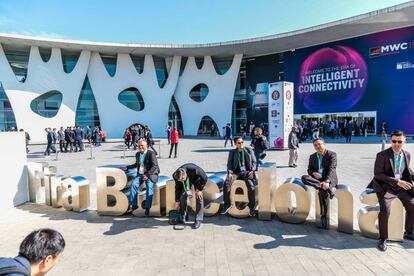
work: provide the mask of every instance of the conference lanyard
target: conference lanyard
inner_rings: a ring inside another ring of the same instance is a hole
[[[400,175],[401,173],[402,162],[402,158],[401,153],[397,155],[395,153],[394,156],[394,165],[396,174]]]
[[[143,165],[145,157],[147,153],[146,152],[143,154],[141,154],[139,160],[140,158],[139,163],[141,165]]]
[[[188,176],[187,179],[183,181],[183,186],[185,191],[189,191],[190,189],[190,182]]]
[[[321,174],[322,174],[323,170],[322,165],[322,158],[317,152],[318,166],[318,173]]]
[[[245,165],[244,149],[244,148],[242,148],[241,155],[242,156],[240,161],[240,157],[239,160],[239,166],[241,167]]]

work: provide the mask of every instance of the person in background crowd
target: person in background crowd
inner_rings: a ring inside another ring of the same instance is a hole
[[[254,130],[254,134],[255,134],[251,142],[251,146],[253,147],[256,160],[256,165],[255,169],[257,172],[259,166],[263,164],[262,160],[266,154],[265,155],[265,151],[268,149],[268,145],[266,137],[262,134],[262,129],[257,127]]]
[[[133,126],[131,130],[131,134],[132,144],[134,148],[135,151],[136,149],[136,143],[138,135],[138,130],[136,126]]]
[[[387,132],[388,134],[388,126],[386,122],[387,121],[382,121],[380,127],[380,129],[384,129],[386,134]]]
[[[29,134],[27,133],[29,132],[25,132],[24,129],[20,129],[20,132],[24,132],[25,134],[25,141],[26,149],[26,153],[29,153],[29,149],[28,148],[29,142],[31,139]]]
[[[71,139],[71,131],[70,127],[67,127],[65,130],[65,139],[66,143],[65,148],[65,152],[68,152],[68,148],[70,148],[70,152],[74,151],[73,150],[73,145]]]
[[[170,140],[172,128],[171,126],[171,123],[168,123],[167,127],[166,128],[167,137],[168,143],[169,145],[171,142]]]
[[[382,146],[381,147],[381,151],[385,150],[386,145],[387,141],[387,132],[386,134],[385,129],[382,129],[381,136],[381,142]]]
[[[45,130],[47,137],[47,147],[44,153],[45,156],[50,156],[50,152],[52,149],[53,153],[56,153],[56,150],[53,142],[54,140],[54,135],[51,129],[49,128],[45,128]]]
[[[289,158],[289,167],[297,167],[298,152],[299,144],[299,140],[297,137],[297,128],[294,126],[293,126],[290,133],[289,134],[288,138]]]
[[[142,139],[138,141],[138,151],[136,154],[136,161],[135,163],[124,168],[121,168],[125,171],[135,168],[137,169],[137,174],[132,182],[130,190],[129,199],[130,208],[129,208],[128,212],[131,212],[138,208],[138,204],[137,200],[138,194],[138,189],[141,184],[145,182],[146,188],[145,213],[144,212],[145,217],[150,215],[150,209],[152,205],[152,201],[154,192],[154,186],[157,182],[159,173],[160,172],[157,159],[155,153],[148,149],[146,141]]]
[[[235,137],[234,142],[236,147],[229,152],[227,166],[227,176],[223,188],[223,195],[224,203],[223,208],[220,214],[223,215],[227,214],[232,207],[230,196],[231,187],[236,179],[245,181],[248,192],[248,197],[249,201],[248,206],[250,210],[249,213],[250,216],[255,216],[255,179],[256,159],[254,154],[251,148],[242,146],[244,142],[241,137]]]
[[[14,258],[0,258],[0,275],[23,275],[40,276],[45,275],[58,263],[66,245],[63,236],[57,231],[50,229],[44,228],[32,232],[21,242],[19,250],[18,256]]]
[[[70,132],[71,140],[73,149],[76,151],[77,148],[76,143],[76,135],[75,130],[76,130],[75,126],[72,126]]]
[[[251,121],[249,127],[249,134],[251,138],[252,140],[254,136],[254,132],[255,124],[252,122],[254,121]]]
[[[85,137],[87,140],[90,145],[92,141],[92,131],[91,126],[88,126],[88,124],[85,128]]]
[[[225,141],[224,146],[225,148],[229,139],[231,143],[232,148],[233,146],[233,141],[231,137],[232,133],[232,129],[230,123],[227,123],[227,124],[224,131],[224,135]]]
[[[345,128],[346,139],[346,143],[351,143],[352,135],[353,130],[354,132],[354,125],[352,120],[349,120],[346,125]]]
[[[319,126],[315,121],[312,127],[312,138],[313,140],[319,138]]]
[[[192,163],[188,163],[179,167],[173,174],[173,178],[175,182],[175,198],[176,204],[175,209],[180,210],[181,216],[181,220],[184,221],[188,220],[187,199],[192,198],[193,196],[191,188],[193,185],[194,189],[196,203],[195,220],[192,228],[197,229],[200,227],[203,220],[204,211],[203,190],[207,182],[208,178],[204,170],[198,166]]]
[[[174,147],[174,158],[178,157],[177,156],[177,150],[179,139],[179,135],[178,131],[176,127],[174,127],[173,131],[171,133],[171,144],[169,158],[171,158],[171,155]]]
[[[62,128],[61,126],[58,132],[58,136],[59,146],[61,152],[66,152],[65,143],[65,134],[63,126]]]
[[[95,126],[93,134],[93,140],[94,144],[96,147],[100,146],[100,139],[101,139],[100,135],[100,131],[98,126]]]
[[[400,200],[406,211],[405,230],[403,237],[407,240],[414,241],[414,195],[413,180],[414,174],[410,167],[410,161],[411,157],[409,152],[403,149],[406,142],[406,136],[404,132],[398,130],[391,133],[391,147],[377,154],[374,167],[374,178],[368,186],[368,188],[373,188],[377,196],[380,208],[378,216],[379,232],[379,241],[377,245],[378,250],[383,251],[387,251],[388,227],[388,221],[391,211],[391,205],[393,200],[397,198]]]
[[[106,142],[106,132],[104,130],[100,130],[99,134],[100,136],[100,138],[102,142]]]
[[[328,206],[328,196],[331,200],[335,195],[335,191],[338,181],[336,170],[337,164],[337,156],[335,152],[326,149],[325,141],[321,138],[313,139],[313,145],[316,152],[310,155],[308,167],[308,175],[303,175],[302,180],[304,184],[315,188],[318,192],[319,201],[321,213],[321,225],[323,229],[329,229],[329,222],[327,218]]]
[[[53,143],[56,150],[56,146],[58,142],[59,144],[59,137],[57,131],[56,127],[55,129],[54,127],[52,131],[53,135]]]
[[[131,132],[129,128],[126,128],[124,132],[124,136],[123,134],[124,139],[124,143],[127,148],[130,149],[132,136]]]
[[[158,154],[153,145],[154,145],[154,143],[151,131],[148,127],[149,126],[146,126],[145,131],[144,139],[146,140],[148,147],[152,148],[150,149],[156,154],[154,155],[158,155]]]
[[[82,143],[83,137],[83,132],[80,126],[77,126],[75,130],[75,149],[76,153],[78,151],[80,152],[84,150],[83,145],[83,141]]]

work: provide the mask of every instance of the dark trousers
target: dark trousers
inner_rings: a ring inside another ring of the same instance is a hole
[[[318,192],[319,201],[321,213],[320,215],[322,216],[326,216],[328,211],[328,194],[327,190],[325,190],[321,189],[321,184],[320,186],[321,181],[309,175],[306,175],[302,176],[302,182],[306,185],[314,187]]]
[[[390,215],[391,209],[391,204],[393,200],[397,198],[400,199],[406,211],[405,231],[409,233],[413,233],[414,219],[414,197],[410,196],[408,192],[402,189],[397,192],[390,190],[385,193],[377,193],[377,195],[380,207],[380,211],[378,217],[379,227],[380,239],[388,239],[388,219]]]
[[[82,140],[75,140],[75,151],[83,151],[83,144]]]
[[[72,142],[70,140],[66,140],[66,144],[65,151],[68,152],[68,148],[70,147],[70,152],[74,151],[73,150]]]
[[[44,154],[46,155],[50,155],[50,152],[52,149],[53,153],[56,153],[56,149],[54,144],[53,143],[49,143],[48,141],[47,147]]]
[[[155,154],[158,155],[158,154],[156,150],[153,146],[153,144],[148,144],[148,145]],[[176,153],[175,154],[176,156]]]
[[[177,151],[178,143],[171,143],[170,152],[169,156],[171,157],[171,155],[174,147],[174,154],[175,158],[177,155]]]
[[[195,197],[196,203],[195,217],[195,221],[203,221],[204,211],[204,203],[202,195],[199,200],[194,194],[193,196]],[[186,192],[185,192],[181,194],[180,199],[180,211],[182,218],[185,218],[187,215],[188,211],[188,207],[187,200],[188,196]]]
[[[226,147],[228,139],[229,140],[230,140],[232,148],[233,146],[233,141],[230,136],[225,136],[225,140],[224,147]]]
[[[351,142],[352,134],[347,134],[346,137],[346,143],[350,143]]]
[[[131,141],[132,140],[125,140],[125,144],[128,148],[129,149],[130,149]]]
[[[60,150],[61,152],[65,152],[66,151],[65,146],[65,141],[64,140],[60,140],[59,143]]]
[[[250,210],[254,210],[256,202],[255,201],[255,186],[253,181],[255,180],[251,179],[248,179],[244,176],[240,174],[233,174],[233,177],[231,181],[227,180],[224,182],[223,189],[223,194],[224,202],[225,206],[229,206],[231,203],[230,195],[232,183],[236,180],[244,180],[246,184],[248,192],[248,199],[249,201],[248,206]]]

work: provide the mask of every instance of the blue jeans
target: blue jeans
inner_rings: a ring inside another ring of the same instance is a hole
[[[143,175],[139,174],[134,179],[132,182],[130,189],[129,199],[129,203],[132,207],[133,208],[137,208],[138,187],[139,187]],[[154,187],[154,183],[148,178],[145,182],[146,188],[146,192],[145,209],[150,209],[152,205],[152,202],[154,191],[153,192]]]
[[[263,153],[257,154],[255,152],[256,162],[256,170],[258,170],[258,167],[264,164],[264,162],[260,159],[260,155]]]

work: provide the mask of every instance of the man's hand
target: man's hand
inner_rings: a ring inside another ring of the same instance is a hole
[[[180,204],[181,203],[177,202],[175,204],[175,210],[180,210]]]
[[[314,172],[313,174],[312,172],[312,176],[317,179],[318,179],[318,180],[322,178],[322,177],[318,172]]]
[[[145,175],[142,176],[143,181],[147,181],[148,179],[149,178]]]
[[[226,179],[228,181],[232,181],[233,177],[233,175],[228,173]]]
[[[412,188],[413,187],[411,183],[408,182],[403,180],[398,180],[397,185],[402,188],[406,190],[408,190]]]
[[[128,170],[127,167],[121,167],[120,169],[124,171],[127,171]]]
[[[321,182],[320,184],[322,189],[325,190],[327,190],[329,187],[329,183],[325,182]]]
[[[201,199],[202,197],[202,191],[196,191],[195,194],[197,199]]]
[[[248,174],[248,178],[251,179],[255,178],[254,177],[254,172],[252,171],[251,170]]]

